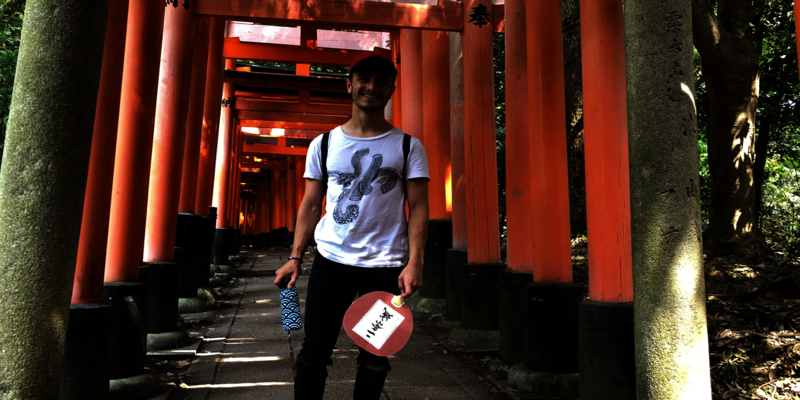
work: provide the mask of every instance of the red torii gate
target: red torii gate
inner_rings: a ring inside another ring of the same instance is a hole
[[[430,151],[433,184],[431,207],[433,219],[453,218],[453,238],[468,253],[461,287],[474,292],[499,279],[500,253],[494,123],[492,57],[492,33],[505,31],[506,6],[493,6],[485,0],[443,1],[435,6],[341,0],[314,3],[313,8],[299,0],[245,0],[224,2],[200,0],[191,3],[185,21],[197,19],[210,25],[209,45],[199,163],[200,174],[195,183],[185,169],[195,164],[182,147],[198,133],[182,130],[188,113],[193,117],[188,126],[197,131],[199,103],[177,102],[178,110],[155,127],[171,145],[152,147],[151,124],[156,102],[156,48],[160,48],[160,10],[146,0],[130,0],[123,86],[105,273],[107,282],[138,282],[143,249],[140,240],[145,237],[150,261],[171,262],[174,243],[175,210],[191,211],[191,186],[197,187],[194,214],[208,216],[210,165],[217,164],[213,201],[218,207],[217,228],[237,227],[242,154],[304,155],[303,148],[243,143],[242,127],[326,130],[347,120],[347,115],[324,117],[303,115],[314,108],[301,104],[312,89],[326,88],[323,82],[298,81],[298,105],[244,100],[240,109],[236,101],[236,85],[257,85],[266,78],[237,73],[231,57],[305,63],[347,64],[357,50],[318,49],[315,35],[301,30],[301,47],[244,43],[237,38],[221,39],[223,18],[281,24],[293,23],[392,31],[393,56],[402,56],[401,75],[393,111],[398,126],[422,139]],[[520,100],[526,88],[537,95],[518,102],[509,124],[520,128],[509,134],[509,143],[520,143],[519,152],[509,153],[509,170],[531,164],[531,178],[509,174],[516,190],[530,194],[530,200],[509,203],[509,216],[523,216],[509,233],[516,236],[509,244],[509,269],[517,271],[533,271],[533,279],[548,291],[565,289],[572,294],[566,166],[559,7],[557,1],[528,2],[524,30],[518,17],[510,26],[508,44],[519,56],[524,33],[527,69],[516,63],[515,78],[526,76],[527,86],[508,87],[510,95]],[[590,211],[590,238],[613,237],[605,247],[593,247],[592,300],[611,302],[630,301],[630,261],[624,257],[630,246],[612,239],[625,234],[627,166],[609,175],[610,164],[597,169],[604,174],[600,186],[587,185],[587,196],[598,196],[609,187],[616,187],[622,199],[614,213]],[[499,293],[493,289],[487,299],[462,297],[461,320],[466,328],[503,329],[489,315],[496,312]],[[444,62],[446,31],[462,32],[463,87],[447,81],[450,65]],[[165,38],[166,64],[192,60],[192,46],[180,44],[190,36],[187,21],[181,34]],[[266,211],[261,197],[261,228],[282,229],[281,210],[296,208],[284,198],[272,198]],[[440,134],[451,133],[443,113],[459,109],[443,99],[458,99],[463,88],[463,143],[458,133],[445,141]],[[541,370],[560,365],[539,343],[534,345],[525,363]],[[227,57],[219,141],[214,161],[214,148],[218,112],[219,82],[213,81],[222,59]],[[194,83],[184,67],[179,84],[161,79],[163,90],[177,90],[174,96],[188,96],[191,86],[199,94],[199,79]],[[273,169],[260,184],[274,193],[302,190],[290,190],[289,176]],[[624,104],[617,101],[610,112],[617,118],[605,135],[624,137],[617,113]],[[445,185],[448,164],[453,181],[463,183],[464,191],[454,190],[448,206]],[[592,25],[593,14],[584,23],[599,36],[611,30],[606,25]],[[591,103],[606,87],[595,88],[589,79],[587,101]],[[146,211],[146,177],[151,183],[151,211]],[[628,154],[621,141],[613,141],[611,151]],[[609,86],[619,96],[618,68]],[[519,0],[510,4],[508,12],[524,8]],[[484,10],[487,21],[475,21],[477,10]],[[611,53],[619,69],[619,49]],[[606,285],[604,278],[613,276],[621,278]],[[287,86],[274,79],[268,87]],[[528,113],[528,127],[518,120]],[[544,332],[548,342],[558,333]],[[418,68],[425,62],[432,75]],[[87,193],[104,190],[88,186]],[[530,132],[527,151],[523,139]],[[603,57],[589,51],[585,57]],[[80,287],[88,293],[98,288]],[[185,149],[195,152],[194,142]],[[620,35],[609,38],[618,44]],[[587,124],[587,140],[592,131]]]

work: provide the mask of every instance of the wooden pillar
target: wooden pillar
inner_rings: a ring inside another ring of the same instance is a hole
[[[297,194],[296,185],[297,181],[296,176],[296,166],[295,166],[297,157],[289,156],[291,157],[287,157],[287,171],[288,175],[287,180],[287,207],[286,212],[288,220],[287,223],[288,231],[292,233],[295,232],[295,228],[297,208]]]
[[[273,229],[272,220],[273,222],[273,170],[264,170],[264,203],[265,225],[265,233],[270,233]]]
[[[300,205],[304,196],[305,190],[305,184],[306,182],[304,176],[306,167],[305,169],[306,156],[295,156],[296,176],[296,202],[297,208],[295,209],[299,212]]]
[[[442,31],[422,31],[422,62],[424,66],[422,79],[423,134],[426,139],[425,146],[428,157],[430,177],[429,193],[430,220],[446,220],[452,217],[446,200],[450,197],[447,193],[448,188],[446,184],[450,167],[450,150],[449,83],[449,33]]]
[[[209,17],[204,17],[197,18],[194,39],[190,99],[190,103],[186,126],[186,135],[180,194],[179,213],[195,213],[197,195],[199,158],[202,133],[205,87],[207,76],[209,45]],[[207,215],[207,211],[200,215]]]
[[[180,195],[184,147],[191,86],[191,73],[186,73],[192,69],[195,20],[193,3],[189,3],[188,7],[165,7],[163,39],[161,49],[161,60],[152,153],[147,210],[144,253],[144,262],[168,262],[174,259],[175,238],[177,227],[177,218]]]
[[[234,96],[234,84],[226,82],[223,85],[223,95],[217,148],[216,163],[213,185],[214,189],[213,205],[217,207],[218,211],[217,228],[224,228],[232,226],[230,219],[230,198],[229,193],[231,182],[232,143],[234,126],[234,117],[233,119],[234,106],[233,102]],[[229,59],[225,61],[225,70],[231,70],[235,68],[235,60]]]
[[[525,0],[508,0],[505,4],[505,60],[506,72],[505,77],[506,107],[506,207],[508,240],[507,259],[509,270],[533,271],[532,238],[534,227],[531,221],[532,200],[530,150],[528,118],[529,108],[528,95]]]
[[[139,280],[139,270],[142,259],[147,208],[147,199],[157,93],[162,31],[165,7],[162,3],[149,0],[131,0],[129,6],[119,118],[106,259],[105,282],[134,282]]]
[[[623,4],[622,0],[581,0],[582,59],[584,64],[592,67],[583,69],[583,82],[586,176],[586,195],[589,248],[589,292],[591,300],[609,302],[633,302],[631,261],[630,210],[630,181],[629,176],[627,114]]]
[[[463,4],[464,10],[464,31],[462,36],[464,95],[464,134],[466,193],[466,201],[468,252],[468,262],[474,264],[500,263],[499,215],[494,110],[493,38],[491,23],[480,26],[469,20],[474,8],[483,5],[490,9],[492,5],[489,0],[464,0]]]
[[[288,204],[288,168],[283,170],[279,170],[279,190],[278,194],[280,202],[281,216],[281,228],[288,228],[289,219]]]
[[[530,150],[532,199],[533,203],[532,212],[533,237],[532,244],[532,262],[535,282],[558,284],[572,283],[567,161],[562,38],[560,0],[543,0],[526,3],[526,17],[529,108]]]
[[[281,212],[280,179],[280,171],[276,169],[270,171],[272,174],[272,179],[270,185],[270,196],[272,216],[272,222],[271,227],[273,231],[281,228],[282,222]]]
[[[449,57],[450,65],[450,97],[449,101],[450,109],[450,133],[451,167],[452,200],[453,248],[466,251],[468,242],[467,237],[466,198],[465,165],[464,128],[464,97],[463,74],[462,43],[462,34],[457,32],[450,32],[450,53]]]
[[[422,82],[422,55],[421,30],[416,30],[404,29],[401,31],[402,37],[402,49],[400,69],[402,92],[401,98],[402,106],[401,114],[403,119],[402,123],[403,131],[423,142],[423,114],[422,95],[423,91]]]
[[[396,89],[392,97],[393,117],[392,124],[396,127],[402,130],[402,74],[398,74],[396,78],[395,85]],[[401,71],[401,37],[402,39],[401,30],[392,30],[390,33],[390,46],[392,53],[392,58],[395,62],[397,71]]]
[[[100,302],[102,298],[103,282],[114,166],[114,160],[118,121],[124,57],[125,39],[128,8],[128,0],[110,2],[99,88],[94,123],[91,154],[86,189],[72,297],[72,304]]]
[[[222,52],[224,38],[225,20],[221,18],[210,18],[209,29],[209,44],[207,68],[204,95],[201,141],[199,155],[195,214],[205,216],[209,215],[209,209],[211,205],[214,186],[216,159],[219,126],[222,68],[223,61]],[[221,219],[218,212],[217,224]]]

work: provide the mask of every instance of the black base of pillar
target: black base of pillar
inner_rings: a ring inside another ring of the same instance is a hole
[[[585,400],[617,399],[622,400],[636,400],[635,354],[634,343],[633,303],[607,303],[591,301],[585,301],[579,304],[579,355],[580,399]]]
[[[446,301],[447,311],[446,318],[453,320],[460,320],[461,310],[461,287],[460,285],[461,271],[463,264],[467,263],[467,250],[448,249],[446,253]]]
[[[293,231],[287,231],[286,243],[286,247],[290,247],[289,248],[293,247],[294,243],[294,238],[295,232]]]
[[[110,337],[109,374],[110,379],[121,379],[138,375],[143,372],[146,350],[145,346],[147,330],[146,307],[146,298],[147,284],[142,282],[106,282],[103,289],[104,299],[114,304],[112,315],[112,329]]]
[[[198,264],[197,275],[198,286],[202,288],[208,287],[208,280],[212,275],[210,268],[210,264],[213,263],[213,248],[215,232],[215,220],[208,217],[203,217],[201,226],[200,243],[198,250],[200,255]]]
[[[499,271],[505,268],[505,264],[471,264],[467,263],[462,265],[460,286],[462,294],[460,316],[461,324],[464,329],[487,330],[499,330]]]
[[[234,239],[233,234],[233,229],[229,228],[217,228],[215,231],[214,258],[214,264],[221,265],[229,265],[229,257],[231,255],[231,243]]]
[[[240,253],[241,243],[241,233],[240,229],[232,229],[233,233],[233,237],[231,243],[230,242],[231,247],[229,255],[237,255]]]
[[[533,282],[533,273],[528,271],[515,271],[503,268],[500,272],[499,321],[499,353],[500,359],[509,364],[513,365],[524,361],[524,344],[525,340],[524,331],[524,320],[526,300],[526,284]]]
[[[148,333],[159,333],[175,331],[178,312],[178,289],[180,280],[181,266],[179,263],[171,262],[154,262],[150,264],[150,278],[147,290],[147,302],[149,311],[148,324]]]
[[[428,235],[424,254],[423,285],[420,289],[420,296],[427,298],[444,299],[447,297],[447,252],[452,246],[452,220],[431,220],[429,223]]]
[[[525,341],[524,348],[524,359],[525,367],[531,370],[558,374],[578,372],[578,305],[583,296],[583,289],[581,284],[558,284],[528,283],[526,287],[526,306],[524,328]]]
[[[108,395],[109,369],[108,371],[110,337],[112,322],[113,303],[108,302],[98,303],[71,304],[59,394],[58,398],[62,400],[107,399]]]

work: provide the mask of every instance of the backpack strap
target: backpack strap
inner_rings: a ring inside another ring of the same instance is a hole
[[[403,143],[403,149],[404,161],[402,173],[403,187],[404,195],[404,199],[407,198],[406,175],[406,169],[408,161],[408,158],[410,151],[411,136],[408,134],[404,134]]]
[[[331,131],[323,134],[320,153],[321,155],[321,162],[322,176],[325,188],[324,194],[327,195],[328,175],[327,160],[329,143]]]

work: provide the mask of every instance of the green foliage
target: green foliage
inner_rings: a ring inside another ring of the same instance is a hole
[[[16,63],[19,50],[19,43],[22,26],[22,11],[24,8],[24,1],[4,0],[0,0],[0,153],[2,151],[8,119],[16,67]]]
[[[768,129],[769,138],[760,216],[760,227],[771,246],[786,250],[800,251],[800,200],[797,196],[800,191],[800,112],[796,99],[800,98],[800,80],[793,6],[792,2],[776,0],[753,0],[753,15],[752,26],[754,43],[761,53],[760,67],[759,96],[756,121],[757,137],[764,134],[763,130]],[[711,186],[707,153],[708,111],[708,95],[699,55],[695,50],[696,98],[699,136],[701,192],[701,209],[704,225],[708,222]]]
[[[501,240],[507,237],[506,210],[506,191],[505,130],[505,46],[504,35],[494,35],[493,46],[494,85],[495,93],[495,119],[496,139],[498,182],[500,228]]]

